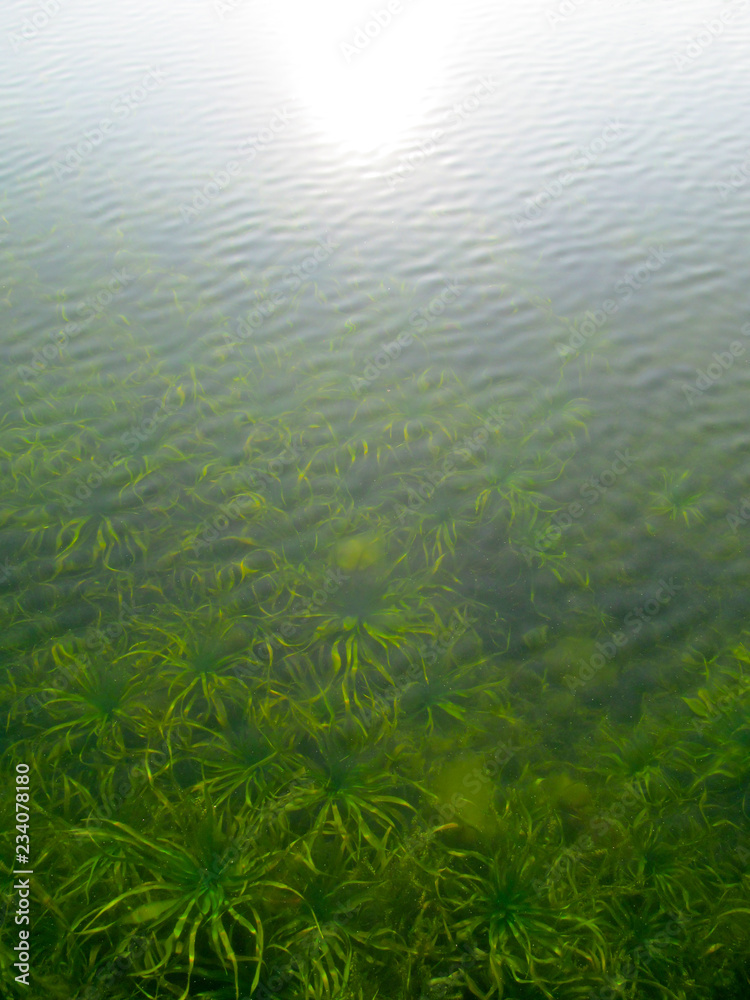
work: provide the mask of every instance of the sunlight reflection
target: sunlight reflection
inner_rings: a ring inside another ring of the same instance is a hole
[[[423,121],[426,93],[442,77],[449,43],[455,31],[455,5],[443,0],[383,0],[365,4],[342,0],[277,0],[271,12],[293,80],[294,94],[309,104],[311,114],[330,137],[358,150],[373,150],[396,139],[403,130]]]

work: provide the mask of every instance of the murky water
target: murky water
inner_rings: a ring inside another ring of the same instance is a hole
[[[353,998],[745,998],[750,990],[748,612],[750,311],[750,148],[746,137],[750,11],[746,2],[693,2],[361,3],[228,0],[101,5],[89,0],[8,1],[1,10],[3,155],[0,159],[0,400],[3,770],[3,991],[37,997]]]

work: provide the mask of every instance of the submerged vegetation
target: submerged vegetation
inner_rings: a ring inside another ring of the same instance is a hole
[[[166,360],[137,347],[129,321],[105,321],[128,380],[76,360],[87,404],[58,377],[57,362],[26,380],[4,375],[9,408],[0,431],[0,465],[12,489],[0,518],[3,525],[2,752],[7,788],[17,763],[30,766],[34,976],[28,997],[250,1000],[529,1000],[742,998],[750,988],[750,791],[750,636],[729,619],[684,626],[690,615],[647,600],[665,570],[640,578],[616,538],[597,542],[596,521],[570,514],[569,484],[585,484],[595,471],[586,455],[588,409],[575,393],[568,362],[554,388],[493,384],[481,409],[455,373],[430,361],[428,336],[418,337],[409,362],[425,370],[389,368],[363,389],[350,325],[331,348],[343,370],[306,365],[290,341],[259,347],[206,339],[203,368],[196,359],[179,377]],[[631,516],[659,560],[679,529],[688,552],[707,526],[702,486],[683,468],[648,483],[628,483]],[[2,857],[4,942],[13,937],[12,839]],[[3,943],[0,954],[4,989],[13,989],[12,951]],[[627,602],[619,609],[603,596],[614,580]]]

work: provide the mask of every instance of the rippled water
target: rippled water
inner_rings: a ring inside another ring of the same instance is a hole
[[[750,450],[748,446],[750,149],[746,137],[750,19],[747,2],[689,2],[354,3],[245,0],[102,4],[87,0],[7,1],[0,14],[3,63],[0,237],[2,519],[0,585],[7,830],[14,829],[13,775],[30,775],[30,855],[13,861],[13,832],[3,849],[4,990],[26,986],[12,949],[25,925],[31,936],[29,995],[99,997],[745,997],[748,993],[748,567]],[[22,915],[12,872],[33,867],[28,926]]]

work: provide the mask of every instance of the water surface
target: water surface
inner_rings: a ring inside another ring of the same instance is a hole
[[[750,154],[745,132],[750,31],[746,2],[644,2],[312,4],[250,0],[99,4],[90,0],[8,1],[0,15],[4,76],[0,170],[2,559],[4,764],[8,784],[29,765],[32,886],[30,995],[146,997],[745,997],[748,987],[747,631],[750,305],[747,288]],[[11,792],[9,796],[2,962],[6,993],[16,988]]]

